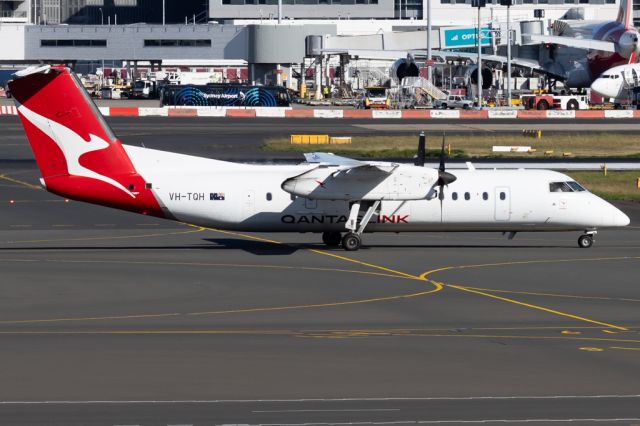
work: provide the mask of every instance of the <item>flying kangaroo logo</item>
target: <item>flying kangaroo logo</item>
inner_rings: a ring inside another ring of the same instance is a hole
[[[109,143],[103,139],[95,135],[89,134],[90,140],[86,141],[78,134],[69,128],[36,113],[32,111],[23,105],[18,106],[19,112],[31,123],[48,136],[58,145],[66,159],[68,171],[70,175],[85,177],[99,180],[115,187],[133,198],[137,197],[117,181],[80,165],[79,160],[82,155],[91,152],[105,149],[109,147]]]

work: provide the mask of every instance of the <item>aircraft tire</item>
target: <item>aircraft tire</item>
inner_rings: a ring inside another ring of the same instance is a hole
[[[323,232],[322,237],[322,239],[323,243],[329,247],[339,247],[341,243],[342,237],[341,233],[336,231],[329,231],[327,232]]]
[[[593,244],[593,237],[590,235],[586,234],[581,236],[580,236],[578,240],[578,246],[581,248],[590,248]]]
[[[361,240],[360,236],[352,232],[349,232],[343,236],[342,240],[342,244],[343,248],[347,251],[357,251],[361,246]]]

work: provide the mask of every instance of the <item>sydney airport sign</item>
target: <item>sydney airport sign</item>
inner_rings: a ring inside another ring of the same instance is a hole
[[[477,27],[445,27],[440,29],[440,37],[441,49],[459,48],[472,47],[477,46],[476,42],[477,34]],[[489,27],[481,27],[481,40],[482,46],[491,46],[491,35]]]

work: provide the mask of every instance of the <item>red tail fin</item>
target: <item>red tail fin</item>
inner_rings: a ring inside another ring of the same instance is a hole
[[[631,28],[633,16],[633,0],[620,0],[620,5],[618,15],[616,21],[624,25],[625,31]]]
[[[47,189],[66,197],[149,214],[162,215],[152,192],[145,189],[145,182],[137,173],[125,151],[76,77],[65,66],[45,66],[35,69],[29,69],[17,73],[16,78],[10,85],[22,123]]]

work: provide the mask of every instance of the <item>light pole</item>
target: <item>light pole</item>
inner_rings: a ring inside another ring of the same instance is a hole
[[[514,4],[514,0],[500,0],[500,4],[507,7],[507,106],[511,108],[512,100],[512,90],[511,77],[512,73],[511,66],[511,47],[512,41],[510,23],[511,23],[510,16],[510,7]]]
[[[162,25],[164,26],[166,22],[165,5],[165,0],[162,0]]]
[[[278,0],[278,24],[281,24],[282,22],[282,0]]]
[[[101,15],[101,25],[104,25],[103,12],[102,8],[99,8],[99,11]]]
[[[431,9],[431,0],[427,0],[427,79],[432,83],[432,51],[431,34],[432,30]]]
[[[477,82],[478,102],[478,106],[480,110],[482,106],[482,61],[481,54],[482,42],[481,19],[481,8],[486,6],[486,0],[472,0],[472,7],[477,7],[478,11],[477,22],[477,35],[476,39],[477,43]]]

